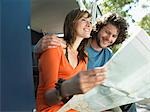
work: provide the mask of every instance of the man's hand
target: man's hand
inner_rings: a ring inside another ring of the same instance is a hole
[[[61,47],[66,48],[66,42],[61,38],[57,37],[57,35],[53,34],[49,34],[51,35],[46,35],[39,40],[34,49],[34,52],[38,54],[42,53],[44,51],[49,48],[53,48],[59,46],[63,46]]]

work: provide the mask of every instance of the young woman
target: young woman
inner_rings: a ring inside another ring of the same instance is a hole
[[[66,42],[67,47],[64,50],[61,46],[53,48],[48,49],[44,52],[41,55],[39,61],[39,69],[40,73],[39,80],[39,84],[37,92],[37,112],[57,112],[64,104],[64,103],[68,101],[72,95],[85,93],[86,92],[90,90],[98,84],[101,84],[105,78],[105,74],[106,72],[105,68],[97,69],[90,70],[86,71],[87,58],[87,54],[84,49],[85,45],[87,44],[87,40],[90,36],[90,35],[92,29],[91,20],[91,15],[86,11],[81,11],[80,9],[76,9],[74,10],[73,10],[66,16],[64,24],[64,39]],[[69,110],[69,112],[77,112],[74,110]]]

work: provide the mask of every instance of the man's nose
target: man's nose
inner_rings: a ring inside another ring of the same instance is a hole
[[[113,43],[113,35],[110,34],[107,39],[110,43]]]

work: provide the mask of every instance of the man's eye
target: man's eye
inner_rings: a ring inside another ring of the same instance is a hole
[[[104,31],[108,34],[110,34],[110,32],[106,30]]]
[[[113,35],[114,39],[115,38],[119,37],[117,35]]]

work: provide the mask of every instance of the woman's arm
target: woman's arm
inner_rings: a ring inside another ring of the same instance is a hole
[[[39,78],[41,85],[42,83],[43,88],[45,91],[44,96],[46,101],[48,105],[52,105],[56,104],[61,101],[58,98],[57,94],[57,90],[55,88],[55,84],[58,80],[58,75],[60,63],[61,55],[61,53],[58,47],[56,48],[52,48],[45,51],[41,56],[39,62],[40,75],[40,80]]]

